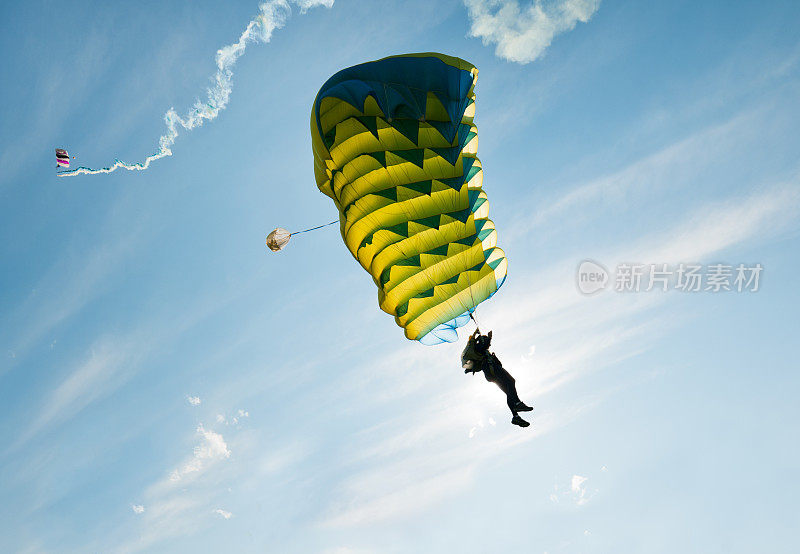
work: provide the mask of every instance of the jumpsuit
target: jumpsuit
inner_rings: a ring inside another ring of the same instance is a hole
[[[520,402],[516,389],[515,380],[508,371],[503,368],[501,363],[494,353],[489,353],[489,356],[484,365],[483,373],[487,381],[495,383],[506,394],[508,406],[513,415],[517,415],[516,405]]]
[[[513,415],[517,415],[516,405],[520,402],[516,389],[515,380],[508,371],[503,368],[501,363],[495,354],[488,351],[488,343],[481,348],[474,337],[470,337],[468,344],[462,355],[462,361],[463,367],[468,368],[467,371],[483,371],[485,377],[487,381],[495,383],[506,394],[507,404]],[[477,365],[477,369],[471,369]]]

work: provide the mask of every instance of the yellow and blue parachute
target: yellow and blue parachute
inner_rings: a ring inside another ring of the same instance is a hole
[[[339,211],[340,230],[348,250],[372,276],[379,290],[378,297],[380,308],[394,316],[408,338],[429,345],[458,340],[455,329],[467,323],[476,306],[493,295],[504,282],[508,264],[504,253],[498,246],[494,223],[488,219],[489,203],[482,187],[483,173],[477,154],[478,132],[474,124],[476,67],[464,60],[435,52],[394,56],[350,67],[335,74],[323,85],[314,102],[311,123],[315,176],[319,190],[331,198]]]

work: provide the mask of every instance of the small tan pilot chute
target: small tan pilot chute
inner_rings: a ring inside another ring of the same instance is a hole
[[[334,224],[340,221],[337,219],[328,223],[299,231],[291,232],[286,229],[278,227],[269,234],[266,239],[266,244],[271,251],[275,252],[280,251],[285,248],[289,241],[291,236],[317,230]]]
[[[269,233],[266,239],[266,244],[271,251],[275,252],[282,250],[289,242],[292,233],[285,229],[279,227]]]

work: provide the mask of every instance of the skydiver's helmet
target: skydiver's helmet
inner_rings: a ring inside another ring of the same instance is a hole
[[[481,335],[476,338],[476,349],[480,352],[484,352],[488,349],[491,342],[491,335]]]

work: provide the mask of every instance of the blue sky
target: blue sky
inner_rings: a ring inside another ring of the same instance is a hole
[[[340,1],[302,12],[300,2],[268,44],[251,43],[235,65],[231,100],[217,118],[178,136],[172,154],[143,171],[56,179],[52,148],[63,146],[92,168],[142,160],[155,150],[170,106],[183,115],[206,92],[218,48],[234,43],[258,10],[257,2],[69,3],[29,2],[7,7],[2,29],[0,183],[0,552],[268,552],[342,554],[413,552],[791,552],[795,543],[800,379],[797,369],[800,184],[800,6],[795,2],[593,2],[552,0],[535,8],[525,1]],[[535,406],[530,429],[512,426],[500,391],[459,369],[460,344],[427,347],[406,341],[391,317],[378,310],[374,284],[348,253],[334,227],[298,237],[280,255],[267,252],[263,237],[276,226],[300,229],[335,219],[335,208],[314,184],[309,129],[310,106],[321,84],[340,68],[390,54],[435,50],[467,59],[479,68],[476,123],[492,217],[509,260],[509,280],[477,313],[483,328],[495,330],[494,348],[516,379],[521,397]],[[575,268],[586,258],[613,269],[620,263],[763,265],[758,292],[659,292],[579,294]]]

